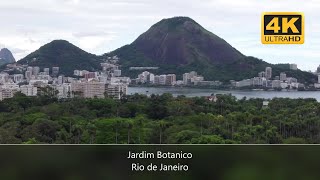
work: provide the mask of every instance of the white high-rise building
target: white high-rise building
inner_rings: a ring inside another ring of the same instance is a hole
[[[89,98],[95,98],[95,97],[99,98],[103,98],[105,97],[106,85],[106,84],[99,82],[91,81],[86,84],[86,88],[84,93],[84,97]]]
[[[267,67],[266,70],[266,77],[267,79],[271,79],[272,77],[272,68],[271,67]]]
[[[167,75],[160,75],[159,78],[159,84],[162,85],[166,85],[166,79]]]
[[[266,77],[266,73],[263,71],[259,73],[258,72],[258,76],[261,78],[265,78]]]
[[[236,83],[236,87],[247,87],[252,85],[252,80],[250,79],[245,79],[247,80],[243,80]]]
[[[32,71],[26,71],[25,74],[25,78],[28,80],[26,81],[30,81],[32,76]]]
[[[38,67],[33,67],[32,72],[32,76],[33,74],[36,78],[40,72],[40,68]]]
[[[198,76],[198,73],[194,71],[192,71],[189,73],[190,77],[191,78],[195,78],[193,77]]]
[[[166,85],[172,85],[176,84],[176,75],[174,74],[169,74],[167,75],[166,76]]]
[[[263,81],[264,83],[265,78],[258,77],[254,77],[253,79],[252,77],[252,85],[255,86],[263,86]]]
[[[28,68],[27,66],[27,71],[30,71],[32,74],[33,70],[33,67],[29,66]]]
[[[148,81],[148,77],[150,74],[150,73],[146,71],[144,72],[143,73],[138,75],[137,83],[138,82],[143,83],[146,83]]]
[[[81,96],[85,98],[96,98],[94,97],[101,98],[105,98],[106,84],[102,82],[100,82],[93,80],[94,81],[86,82],[74,82],[71,84],[71,88],[72,92],[76,92],[81,93]]]
[[[148,75],[148,82],[152,84],[156,83],[155,82],[155,75],[151,73]]]
[[[44,68],[44,74],[46,75],[50,75],[50,68]]]
[[[287,81],[289,84],[293,83],[297,83],[299,81],[297,79],[292,77],[288,77],[287,80]]]
[[[59,91],[58,92],[58,96],[59,100],[61,98],[71,98],[71,84],[65,83],[63,84],[61,84],[53,86],[55,90]]]
[[[204,77],[202,76],[193,76],[195,77],[191,78],[191,82],[193,83],[197,83],[201,81],[204,81]]]
[[[190,74],[189,73],[185,73],[184,75],[183,73],[183,81],[184,85],[187,85],[189,83],[191,78],[190,79]]]
[[[37,96],[37,87],[35,87],[32,85],[22,85],[24,86],[20,86],[20,89],[21,93],[25,94],[27,96]]]
[[[199,75],[198,74],[197,72],[193,71],[192,72],[183,74],[183,81],[184,85],[197,84],[199,82],[204,81],[204,77]]]
[[[64,76],[59,76],[57,80],[57,84],[63,84],[64,82]]]
[[[6,83],[2,85],[1,88],[4,89],[15,89],[19,90],[19,85],[18,85],[14,83]]]
[[[3,99],[8,99],[13,97],[16,92],[17,94],[18,90],[16,89],[1,89],[0,94],[1,92],[1,97],[0,101],[5,100]]]
[[[71,83],[71,92],[74,94],[79,93],[81,97],[82,95],[83,97],[83,93],[85,88],[85,82],[75,81]]]
[[[24,81],[24,77],[23,74],[14,74],[14,82],[16,83],[20,83]]]
[[[298,68],[297,64],[290,64],[290,69],[293,70],[297,70]]]
[[[20,90],[18,85],[13,83],[7,83],[1,86],[0,87],[1,99],[0,99],[1,101],[5,99],[12,98],[16,92],[17,93]]]
[[[273,80],[272,83],[272,88],[281,88],[281,81],[279,80]]]
[[[2,83],[3,84],[8,82],[9,78],[9,74],[7,73],[0,73],[0,83]]]
[[[122,72],[121,70],[114,70],[114,76],[116,77],[120,77]]]
[[[58,76],[59,74],[59,72],[60,68],[58,67],[52,67],[52,75],[54,76]]]
[[[288,88],[289,86],[290,85],[286,82],[281,82],[281,88],[284,89]]]
[[[280,73],[280,81],[286,81],[287,79],[286,73]]]
[[[52,77],[51,79],[50,75],[38,75],[37,79],[40,80],[46,80],[51,81]]]
[[[124,84],[111,84],[107,86],[107,90],[106,90],[108,97],[115,99],[121,99],[122,96],[127,94],[127,90],[128,86]]]
[[[160,76],[156,75],[155,77],[154,75],[154,84],[158,85],[159,83],[160,85]]]

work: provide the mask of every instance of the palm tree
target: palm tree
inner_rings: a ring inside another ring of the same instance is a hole
[[[130,144],[131,140],[131,132],[133,128],[134,124],[133,124],[132,120],[128,120],[127,122],[126,120],[127,134],[128,140],[128,144]]]
[[[143,128],[144,124],[144,117],[137,117],[137,124],[139,128],[138,137],[139,135],[138,140],[139,138],[139,144],[141,144],[141,132]]]
[[[158,122],[160,133],[160,144],[162,144],[162,138],[163,132],[167,127],[168,126],[167,122],[166,122],[163,120],[162,120]]]
[[[121,124],[122,123],[118,120],[116,120],[114,130],[115,128],[116,133],[115,131],[115,139],[117,145],[118,143],[118,129]]]

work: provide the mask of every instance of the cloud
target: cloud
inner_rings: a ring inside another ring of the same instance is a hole
[[[14,54],[21,54],[26,53],[27,50],[16,48],[11,49],[9,50]]]
[[[95,31],[89,31],[85,32],[83,31],[81,32],[77,32],[73,33],[73,36],[77,38],[90,37],[96,37],[107,36],[116,34],[115,32],[111,32]]]

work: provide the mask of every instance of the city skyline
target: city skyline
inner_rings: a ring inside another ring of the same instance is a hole
[[[101,63],[102,71],[89,72],[85,70],[74,70],[74,75],[78,78],[69,77],[65,76],[60,73],[60,67],[42,68],[35,66],[13,64],[8,66],[7,68],[19,71],[19,73],[10,75],[4,71],[0,73],[0,102],[5,99],[9,99],[14,97],[19,92],[27,96],[35,97],[40,95],[44,92],[43,89],[47,89],[47,92],[51,92],[55,96],[60,99],[67,98],[81,97],[86,98],[106,98],[121,99],[122,95],[126,95],[128,86],[130,82],[130,78],[125,77],[121,77],[121,71],[116,64],[105,63]],[[115,59],[111,61],[118,60]]]
[[[107,2],[99,0],[90,3],[80,0],[63,1],[59,0],[47,0],[43,1],[33,0],[27,2],[9,1],[0,0],[1,14],[5,18],[3,22],[6,26],[0,29],[0,47],[6,47],[12,51],[17,60],[19,60],[43,45],[55,39],[64,39],[89,52],[99,55],[112,51],[124,45],[129,44],[152,25],[162,19],[177,16],[187,16],[192,18],[208,30],[224,39],[237,49],[247,56],[254,56],[270,63],[293,63],[298,64],[298,69],[315,71],[319,64],[320,53],[316,50],[320,48],[320,36],[317,32],[320,26],[317,20],[320,16],[316,9],[320,8],[320,3],[314,0],[306,2],[288,0],[280,1],[272,0],[267,3],[256,0],[244,0],[240,2],[216,0],[205,0],[200,3],[194,0],[180,1],[171,2],[166,0],[162,2],[141,0],[127,1],[120,1],[111,0]],[[262,45],[260,41],[260,27],[261,13],[267,11],[295,11],[304,12],[306,19],[306,41],[304,45]]]

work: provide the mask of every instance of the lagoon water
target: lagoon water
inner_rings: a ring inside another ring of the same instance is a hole
[[[253,91],[245,90],[247,91],[240,90],[242,91],[235,90],[229,91],[225,90],[203,89],[192,88],[170,87],[129,87],[128,91],[128,95],[137,93],[140,94],[146,94],[148,95],[153,94],[157,94],[170,93],[174,95],[172,96],[185,95],[186,97],[209,96],[213,93],[216,94],[231,94],[239,99],[240,99],[244,97],[251,98],[258,98],[271,99],[277,97],[289,98],[293,99],[302,98],[314,98],[318,100],[320,103],[320,91]]]

